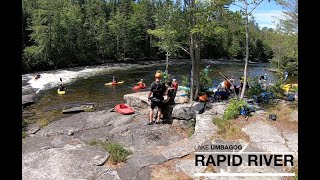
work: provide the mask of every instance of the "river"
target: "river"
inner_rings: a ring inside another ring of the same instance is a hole
[[[32,114],[25,118],[31,123],[36,122],[38,119],[45,118],[52,121],[65,116],[69,116],[61,113],[64,106],[80,103],[94,103],[96,110],[110,109],[119,103],[124,102],[123,95],[135,92],[132,88],[142,77],[149,87],[154,79],[155,70],[165,70],[165,61],[142,61],[135,64],[127,63],[121,63],[105,64],[97,66],[90,66],[78,68],[73,68],[39,72],[31,74],[22,74],[22,94],[24,95],[37,92],[39,96],[37,103],[30,106],[25,110]],[[206,60],[201,64],[201,69],[211,63],[211,71],[209,75],[212,78],[214,86],[218,85],[223,79],[219,72],[223,73],[227,77],[233,76],[236,80],[236,84],[239,84],[239,77],[243,75],[244,62],[237,62]],[[190,71],[191,65],[190,60],[170,60],[169,72],[173,78],[177,79],[178,83],[181,83],[182,77],[184,75],[188,76]],[[268,80],[276,81],[276,77],[274,73],[265,71],[265,67],[269,67],[270,64],[259,63],[249,64],[248,72],[250,77],[259,76],[268,73]],[[60,82],[60,77],[67,88],[66,95],[57,95],[57,89]],[[116,86],[105,86],[104,84],[111,81],[114,74],[118,81],[123,81],[126,83]],[[35,81],[31,79],[37,74],[41,74],[41,78]],[[292,82],[296,82],[297,77],[289,78]]]

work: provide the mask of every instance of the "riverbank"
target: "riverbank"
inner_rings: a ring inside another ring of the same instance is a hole
[[[172,124],[161,124],[147,125],[148,119],[148,102],[145,98],[148,92],[125,94],[126,103],[132,105],[136,113],[132,115],[123,115],[105,110],[78,113],[71,116],[62,118],[41,128],[36,126],[27,128],[27,137],[22,140],[22,171],[23,179],[29,180],[42,179],[122,179],[158,179],[171,178],[194,179],[193,173],[200,172],[277,172],[290,172],[292,167],[285,170],[273,167],[264,166],[257,168],[249,168],[243,165],[231,170],[223,166],[208,167],[194,166],[194,159],[195,147],[202,144],[215,143],[236,143],[244,145],[243,152],[252,151],[270,152],[279,151],[285,152],[292,151],[297,155],[297,108],[294,103],[283,101],[272,107],[263,107],[247,120],[240,118],[232,121],[231,127],[238,126],[235,130],[229,129],[224,132],[236,134],[232,136],[226,136],[220,132],[221,128],[212,120],[222,115],[229,101],[206,104],[204,113],[198,113],[204,107],[202,103],[187,104],[185,100],[178,94],[176,98],[177,104],[172,107]],[[125,162],[116,164],[110,163],[110,154],[100,147],[92,146],[92,141],[98,141],[119,142],[125,149],[132,150],[133,154],[127,157]],[[267,119],[267,113],[290,114],[290,116],[280,116],[274,122]],[[236,139],[238,128],[248,138]],[[284,122],[291,123],[291,129],[286,129]],[[284,179],[276,177],[270,179]],[[284,111],[284,107],[289,109]],[[293,113],[288,113],[291,109]]]

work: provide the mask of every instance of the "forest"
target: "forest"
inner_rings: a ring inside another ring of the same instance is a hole
[[[251,13],[247,23],[245,11],[232,12],[229,8],[232,3],[247,3],[246,0],[233,1],[229,0],[213,0],[209,1],[181,0],[61,0],[22,0],[22,69],[24,73],[28,72],[53,69],[123,61],[155,60],[168,58],[183,59],[205,59],[244,60],[246,53],[246,26],[250,37],[248,41],[249,51],[248,62],[271,62],[274,67],[282,71],[287,71],[292,74],[298,74],[298,0],[276,0],[283,7],[286,18],[280,19],[276,29],[259,27]]]

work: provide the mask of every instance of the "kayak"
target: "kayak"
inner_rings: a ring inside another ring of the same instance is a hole
[[[134,85],[133,90],[137,90],[146,88],[146,86],[135,86]]]
[[[181,90],[190,91],[190,88],[185,86],[178,86],[178,90]]]
[[[116,85],[124,83],[124,81],[119,81],[121,82],[113,83],[114,82],[105,83],[105,85]]]
[[[298,87],[298,84],[285,84],[284,86],[283,84],[281,88],[286,92],[289,92],[291,88],[295,88]]]
[[[58,94],[65,94],[65,91],[60,91],[59,89],[57,90]]]
[[[114,109],[119,113],[122,114],[127,115],[129,114],[133,114],[134,112],[134,110],[128,105],[122,103],[117,105],[116,105]]]

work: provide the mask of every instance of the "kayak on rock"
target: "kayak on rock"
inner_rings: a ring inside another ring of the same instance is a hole
[[[135,111],[128,105],[122,103],[117,105],[116,105],[114,109],[119,113],[122,114],[126,115],[131,114],[133,114]]]

